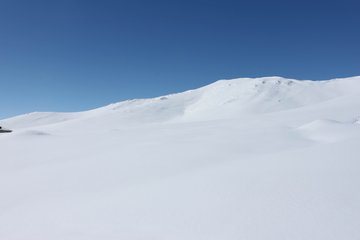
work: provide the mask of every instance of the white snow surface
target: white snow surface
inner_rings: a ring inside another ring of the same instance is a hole
[[[335,240],[360,240],[360,77],[356,77],[323,81],[302,81],[277,77],[266,78],[222,80],[198,89],[157,98],[125,101],[89,111],[76,113],[31,113],[0,121],[0,126],[14,130],[9,134],[0,134],[0,240],[221,240],[294,240],[298,239]]]

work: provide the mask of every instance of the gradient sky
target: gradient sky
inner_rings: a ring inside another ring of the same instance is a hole
[[[178,0],[58,0],[0,0],[0,84],[2,90],[0,94],[1,109],[0,118],[33,111],[77,111],[89,109],[126,99],[152,97],[199,87],[220,79],[226,79],[238,77],[279,76],[301,79],[327,79],[360,75],[360,1],[306,1],[276,1]]]

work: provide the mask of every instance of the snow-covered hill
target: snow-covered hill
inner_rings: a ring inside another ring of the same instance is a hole
[[[276,77],[269,78],[222,80],[198,89],[151,99],[131,100],[80,113],[31,113],[0,121],[1,126],[15,130],[10,134],[0,134],[0,239],[38,240],[146,239],[222,239],[360,239],[360,233],[360,100],[360,77],[322,81],[301,81]]]
[[[341,79],[326,81],[303,81],[286,79],[279,77],[268,77],[253,79],[248,78],[229,80],[221,80],[207,86],[198,89],[176,94],[169,95],[151,99],[136,99],[113,104],[105,107],[85,112],[77,113],[45,113],[39,112],[22,115],[17,117],[2,121],[4,124],[14,128],[19,128],[39,126],[77,120],[98,123],[103,123],[111,121],[114,126],[121,123],[125,124],[175,121],[179,122],[199,120],[210,120],[242,117],[249,114],[270,113],[310,106],[310,107],[331,100],[360,94],[360,77]]]

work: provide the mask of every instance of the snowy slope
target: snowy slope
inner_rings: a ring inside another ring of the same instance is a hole
[[[147,239],[207,239],[251,239],[360,239],[360,77],[322,81],[301,81],[276,77],[268,78],[223,80],[198,89],[152,99],[131,100],[80,113],[32,113],[0,121],[2,126],[13,129],[13,134],[0,134],[0,239],[38,240]]]

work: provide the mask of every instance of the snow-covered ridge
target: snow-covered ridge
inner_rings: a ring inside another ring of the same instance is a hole
[[[269,113],[303,107],[316,104],[340,97],[349,95],[360,94],[360,77],[355,77],[322,81],[311,81],[288,79],[280,77],[265,77],[261,78],[242,78],[230,80],[220,80],[212,84],[197,89],[175,94],[168,95],[150,99],[135,99],[112,104],[107,106],[85,112],[73,113],[53,113],[37,112],[19,116],[1,121],[4,124],[13,128],[20,128],[51,124],[63,123],[80,119],[86,119],[89,121],[99,122],[103,117],[103,121],[114,124],[119,123],[153,122],[170,121],[186,121],[218,119],[239,117],[245,114],[254,114]]]

